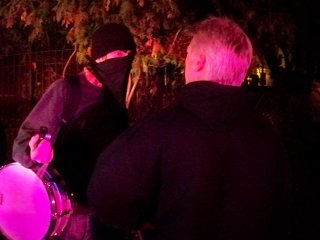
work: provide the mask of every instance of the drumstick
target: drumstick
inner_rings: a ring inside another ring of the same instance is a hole
[[[50,141],[51,137],[51,134],[48,133],[48,128],[43,126],[41,127],[40,128],[39,134],[40,136],[39,142],[43,140],[44,139],[48,141]],[[46,172],[49,165],[49,163],[45,163],[37,170],[37,174],[41,180],[44,176],[44,175]]]
[[[49,163],[45,163],[36,171],[38,172],[36,172],[40,179],[42,180],[46,172],[49,165]]]
[[[50,141],[51,139],[51,134],[48,133],[48,128],[43,126],[41,127],[40,128],[39,134],[40,136],[40,140],[46,139],[44,140]]]

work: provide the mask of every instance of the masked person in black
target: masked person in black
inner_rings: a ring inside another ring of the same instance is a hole
[[[121,235],[102,228],[92,214],[88,207],[85,194],[89,179],[97,157],[102,149],[107,145],[128,126],[127,111],[125,105],[126,90],[129,74],[136,49],[135,42],[128,28],[119,24],[109,23],[102,26],[93,33],[92,37],[91,54],[88,58],[89,62],[78,75],[55,81],[47,90],[23,122],[13,145],[13,159],[28,168],[38,169],[45,164],[51,163],[48,169],[52,168],[62,178],[66,188],[72,197],[73,214],[71,215],[70,220],[63,233],[58,233],[60,239],[107,239],[111,239]],[[49,141],[41,137],[37,130],[44,126],[52,137]]]

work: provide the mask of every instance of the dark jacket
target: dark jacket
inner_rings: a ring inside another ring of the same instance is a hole
[[[63,119],[64,108],[68,105],[68,99],[69,90],[68,92],[69,82],[63,79],[61,79],[56,81],[51,85],[49,87],[22,123],[13,144],[12,156],[14,161],[20,162],[24,166],[30,168],[36,164],[30,159],[29,148],[28,144],[31,137],[39,132],[40,127],[44,126],[48,128],[48,133],[52,134],[51,143],[54,145],[61,129],[64,120]],[[78,105],[70,118],[76,118],[87,109],[103,101],[103,93],[101,89],[89,83],[85,78],[84,73],[79,74],[80,84],[79,101]]]
[[[123,228],[138,228],[147,222],[154,226],[154,238],[164,240],[248,239],[285,239],[288,229],[288,212],[291,202],[290,165],[281,144],[272,129],[261,121],[254,113],[251,102],[241,88],[224,86],[205,81],[187,84],[181,93],[181,102],[175,108],[166,110],[152,116],[136,127],[125,132],[100,155],[88,189],[89,202],[101,219],[107,224]]]
[[[39,132],[40,127],[44,126],[48,128],[48,132],[52,135],[51,142],[54,148],[54,157],[49,169],[57,170],[65,182],[67,190],[72,193],[76,201],[86,205],[86,189],[97,157],[104,147],[110,143],[117,136],[128,126],[127,112],[125,108],[119,104],[112,94],[101,88],[93,85],[86,79],[84,73],[80,73],[73,84],[70,83],[71,79],[64,79],[58,80],[50,86],[23,122],[14,141],[13,148],[13,159],[28,168],[36,168],[39,164],[31,160],[29,154],[30,150],[28,144],[31,137]],[[69,111],[65,110],[67,107]]]
[[[7,156],[7,138],[4,124],[0,121],[0,166],[4,165],[7,161],[6,162]]]

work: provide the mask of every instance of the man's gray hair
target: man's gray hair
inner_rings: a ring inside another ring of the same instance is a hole
[[[209,17],[209,18],[198,23],[193,26],[193,48],[195,51],[199,51],[207,56],[209,67],[209,75],[207,80],[212,80],[222,84],[240,86],[245,78],[251,63],[253,52],[251,41],[241,27],[233,21],[224,17]]]

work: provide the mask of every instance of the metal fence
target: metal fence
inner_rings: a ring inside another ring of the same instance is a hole
[[[0,139],[0,157],[6,160],[0,159],[0,161],[11,161],[11,154],[12,142],[17,133],[19,127],[25,117],[50,84],[57,79],[61,78],[68,59],[72,55],[72,50],[68,49],[64,50],[56,50],[36,52],[28,52],[12,55],[6,55],[0,56],[0,131],[5,131],[0,136],[4,135],[6,139]],[[80,67],[73,58],[67,68],[67,73],[70,74],[78,72]]]

